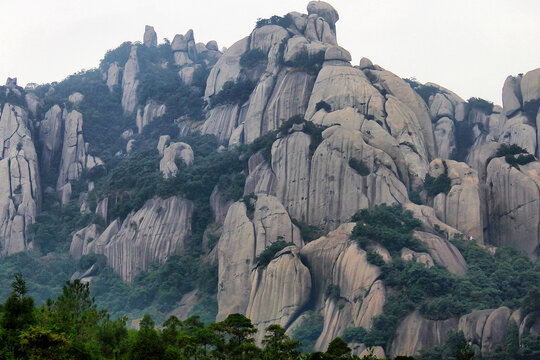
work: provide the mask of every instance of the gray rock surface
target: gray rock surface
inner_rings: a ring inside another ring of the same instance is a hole
[[[145,31],[143,37],[143,44],[148,47],[156,47],[157,45],[157,35],[155,31],[153,26],[146,25],[145,27]]]
[[[51,162],[53,158],[59,154],[62,146],[63,124],[62,111],[60,107],[56,104],[46,112],[44,119],[40,122],[39,131],[39,140],[41,147],[41,171],[45,173],[49,172],[51,169]]]
[[[192,149],[190,145],[183,142],[174,142],[165,147],[163,151],[163,156],[160,162],[160,170],[165,178],[174,177],[178,170],[175,160],[181,158],[188,167],[192,165],[194,160],[194,154]]]
[[[139,67],[137,55],[137,46],[135,45],[131,47],[129,58],[124,67],[122,79],[122,106],[125,113],[132,113],[136,109],[137,103],[137,93],[136,93],[139,82],[137,75],[139,71]]]
[[[152,100],[151,100],[145,105],[144,110],[138,109],[136,119],[136,124],[138,129],[138,133],[141,133],[144,127],[150,123],[156,118],[165,114],[166,110],[166,104],[160,104]]]

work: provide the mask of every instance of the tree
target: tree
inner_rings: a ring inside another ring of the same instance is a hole
[[[352,358],[351,353],[351,349],[344,340],[338,337],[333,340],[330,343],[325,354],[325,358],[332,359],[347,359]]]
[[[2,316],[0,320],[0,325],[3,331],[0,335],[0,349],[7,354],[11,354],[16,358],[23,358],[27,350],[21,345],[20,338],[21,332],[35,323],[34,304],[33,298],[25,296],[27,292],[26,282],[24,280],[21,273],[14,274],[15,279],[12,284],[12,292],[4,304]]]
[[[250,359],[259,355],[260,350],[254,343],[253,335],[257,332],[250,320],[241,314],[231,314],[223,321],[210,325],[210,329],[216,332],[220,337],[216,345],[216,349],[213,353],[219,358]]]
[[[297,349],[301,344],[299,341],[293,340],[286,334],[286,330],[279,325],[274,324],[266,327],[266,334],[262,342],[264,346],[264,349],[262,355],[263,359],[268,360],[278,360],[282,359],[286,360],[299,359],[300,353]]]
[[[145,315],[140,323],[140,329],[132,346],[129,353],[129,360],[160,360],[164,357],[165,351],[165,347],[162,341],[154,327],[155,323],[149,315]]]

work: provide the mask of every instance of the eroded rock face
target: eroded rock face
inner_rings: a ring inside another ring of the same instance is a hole
[[[448,194],[440,193],[434,197],[433,207],[439,219],[445,223],[457,229],[467,236],[472,236],[481,243],[483,242],[483,219],[481,213],[481,206],[478,176],[475,170],[470,168],[467,164],[450,160],[443,161],[440,159],[434,159],[430,165],[430,175],[435,178],[446,169],[447,173],[451,180],[451,188]]]
[[[407,356],[412,356],[418,353],[419,350],[433,347],[442,343],[448,337],[448,331],[457,327],[458,319],[438,320],[429,320],[422,317],[419,312],[415,311],[402,320],[396,331],[396,335],[394,339],[389,353],[392,358],[398,355]]]
[[[122,106],[125,113],[132,113],[135,109],[137,105],[137,96],[136,92],[139,81],[136,77],[139,71],[139,67],[137,55],[137,46],[135,45],[131,47],[129,58],[124,67],[122,79]]]
[[[315,345],[315,349],[321,350],[326,348],[335,337],[340,336],[347,327],[358,326],[370,328],[373,317],[381,313],[385,300],[385,290],[382,282],[376,281],[380,273],[379,268],[368,263],[366,257],[366,252],[358,247],[350,238],[354,223],[347,223],[319,239],[309,243],[301,250],[300,255],[312,273],[312,300],[316,309],[320,309],[324,317],[324,325],[323,330]],[[338,286],[340,290],[339,299],[326,298],[326,290],[330,285]]]
[[[166,104],[159,104],[151,99],[145,106],[143,111],[140,109],[138,110],[136,120],[136,124],[138,129],[138,133],[141,133],[144,127],[150,123],[156,118],[161,116],[165,114],[166,110]]]
[[[112,91],[114,87],[114,86],[119,85],[120,78],[120,74],[121,70],[118,63],[116,61],[111,64],[110,65],[107,72],[107,78],[106,83],[110,91]]]
[[[49,172],[51,169],[51,162],[54,157],[59,154],[62,144],[63,127],[62,110],[58,105],[53,105],[46,113],[44,118],[41,122],[39,128],[39,141],[41,145],[41,172]]]
[[[72,244],[73,253],[79,254],[78,249],[82,247],[82,255],[89,253],[96,253],[105,255],[110,266],[126,281],[132,281],[140,271],[146,270],[147,266],[153,262],[161,264],[165,262],[169,256],[181,254],[185,248],[185,239],[191,234],[191,218],[193,210],[193,205],[191,201],[186,200],[179,196],[175,196],[167,199],[149,199],[141,209],[128,215],[121,225],[118,220],[113,221],[99,237],[91,242],[84,243],[84,238],[81,234],[77,240],[75,235]]]
[[[523,251],[533,259],[538,259],[540,210],[540,163],[535,161],[526,165],[519,165],[519,169],[511,166],[502,158],[495,158],[490,161],[487,167],[487,177],[486,182],[488,190],[487,195],[487,203],[489,218],[489,227],[490,243],[499,246],[511,246]]]
[[[258,268],[253,271],[251,290],[249,301],[246,312],[246,316],[251,319],[253,323],[258,329],[257,341],[261,341],[264,336],[266,327],[272,324],[279,324],[286,329],[310,299],[311,289],[311,276],[309,270],[300,260],[296,246],[290,246],[277,253],[274,259],[265,268]]]
[[[504,111],[507,117],[513,116],[516,112],[522,108],[521,81],[521,77],[508,76],[505,81],[503,86],[502,95],[503,105]]]
[[[143,39],[143,44],[148,47],[156,47],[157,45],[157,35],[155,31],[153,26],[146,25],[144,34]]]
[[[533,70],[526,73],[521,80],[521,93],[522,97],[523,105],[540,99],[540,68]]]
[[[40,205],[41,193],[37,154],[32,140],[26,111],[17,106],[6,103],[3,108],[0,120],[0,141],[2,145],[0,152],[0,207],[1,214],[0,221],[0,235],[1,255],[3,256],[22,251],[31,246],[26,237],[26,227],[34,222]]]
[[[254,263],[256,256],[272,243],[279,240],[294,243],[298,248],[303,245],[299,230],[292,222],[284,207],[280,203],[278,199],[272,196],[259,195],[255,204],[255,211],[251,215],[243,202],[238,202],[231,205],[224,222],[223,231],[218,244],[218,260],[219,264],[218,281],[218,310],[217,321],[221,321],[228,315],[236,312],[245,314],[249,303],[252,280],[252,272],[255,267]]]
[[[430,233],[419,231],[415,231],[414,236],[420,240],[426,247],[430,256],[435,263],[444,267],[450,272],[459,276],[465,276],[467,269],[467,265],[462,255],[456,247],[451,242],[436,235]]]
[[[57,191],[61,191],[62,187],[68,183],[79,178],[84,169],[90,169],[103,163],[99,158],[89,154],[87,150],[89,144],[84,142],[83,131],[83,119],[82,114],[75,110],[68,113],[64,111],[64,129],[62,154],[57,185]]]

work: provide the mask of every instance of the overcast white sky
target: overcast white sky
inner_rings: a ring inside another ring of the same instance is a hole
[[[402,77],[415,77],[422,82],[432,81],[453,90],[465,99],[476,95],[500,104],[502,85],[507,75],[522,73],[540,67],[540,0],[329,0],[340,14],[337,29],[338,43],[352,53],[354,65],[364,56]],[[160,42],[165,38],[172,39],[176,33],[184,33],[192,27],[197,43],[216,39],[220,47],[228,46],[251,32],[257,18],[284,14],[291,11],[306,12],[307,0],[275,0],[271,1],[239,0],[193,0],[0,0],[0,84],[8,77],[16,76],[22,86],[29,82],[45,83],[60,80],[79,70],[96,67],[106,50],[116,47],[124,41],[141,41],[145,24],[154,25]]]

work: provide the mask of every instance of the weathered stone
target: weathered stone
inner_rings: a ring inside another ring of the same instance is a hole
[[[502,98],[504,111],[507,117],[513,116],[516,112],[522,108],[521,82],[521,77],[508,76],[505,81],[502,92]]]
[[[161,116],[165,114],[166,110],[166,104],[159,104],[151,99],[144,108],[144,111],[138,110],[136,119],[136,123],[139,133],[141,133],[144,127],[150,123],[156,118]]]
[[[205,93],[205,98],[208,98],[213,95],[218,93],[222,88],[224,83],[228,81],[235,81],[240,72],[240,63],[239,65],[240,57],[247,51],[249,44],[249,37],[245,37],[234,44],[222,55],[210,72],[207,82]]]
[[[119,85],[120,77],[120,68],[117,62],[116,61],[109,65],[109,67],[107,73],[107,79],[106,83],[109,88],[110,91],[113,91],[114,86]]]
[[[41,121],[39,129],[39,141],[41,145],[41,171],[47,173],[51,170],[51,162],[53,158],[59,154],[62,144],[62,128],[63,124],[62,115],[62,109],[57,105],[55,105],[46,112],[44,119]]]
[[[539,100],[540,98],[540,68],[533,70],[526,73],[521,80],[521,84],[522,103],[524,106],[528,103]]]
[[[143,44],[148,47],[156,47],[157,45],[157,35],[153,27],[146,24],[143,39]]]
[[[163,153],[163,157],[160,162],[160,170],[165,178],[173,177],[177,174],[178,168],[175,162],[176,159],[182,159],[188,167],[192,165],[194,160],[194,154],[192,149],[190,145],[183,142],[175,142],[170,144],[164,149]]]
[[[128,60],[124,66],[124,69],[122,79],[122,106],[125,113],[131,113],[135,110],[137,103],[137,87],[140,81],[136,78],[139,71],[139,67],[137,55],[137,46],[135,45],[131,47],[130,55]]]
[[[430,233],[419,231],[415,231],[414,236],[420,240],[426,247],[429,254],[435,263],[446,268],[450,272],[459,276],[465,276],[467,269],[467,265],[462,255],[454,245],[447,240],[440,238],[440,237]]]
[[[84,99],[84,95],[79,92],[75,92],[70,95],[69,94],[68,100],[72,103],[76,105],[80,104],[83,100]]]
[[[325,21],[329,23],[333,28],[338,20],[339,20],[339,16],[337,12],[330,4],[323,1],[310,1],[307,6],[308,15],[315,14],[325,19]]]

